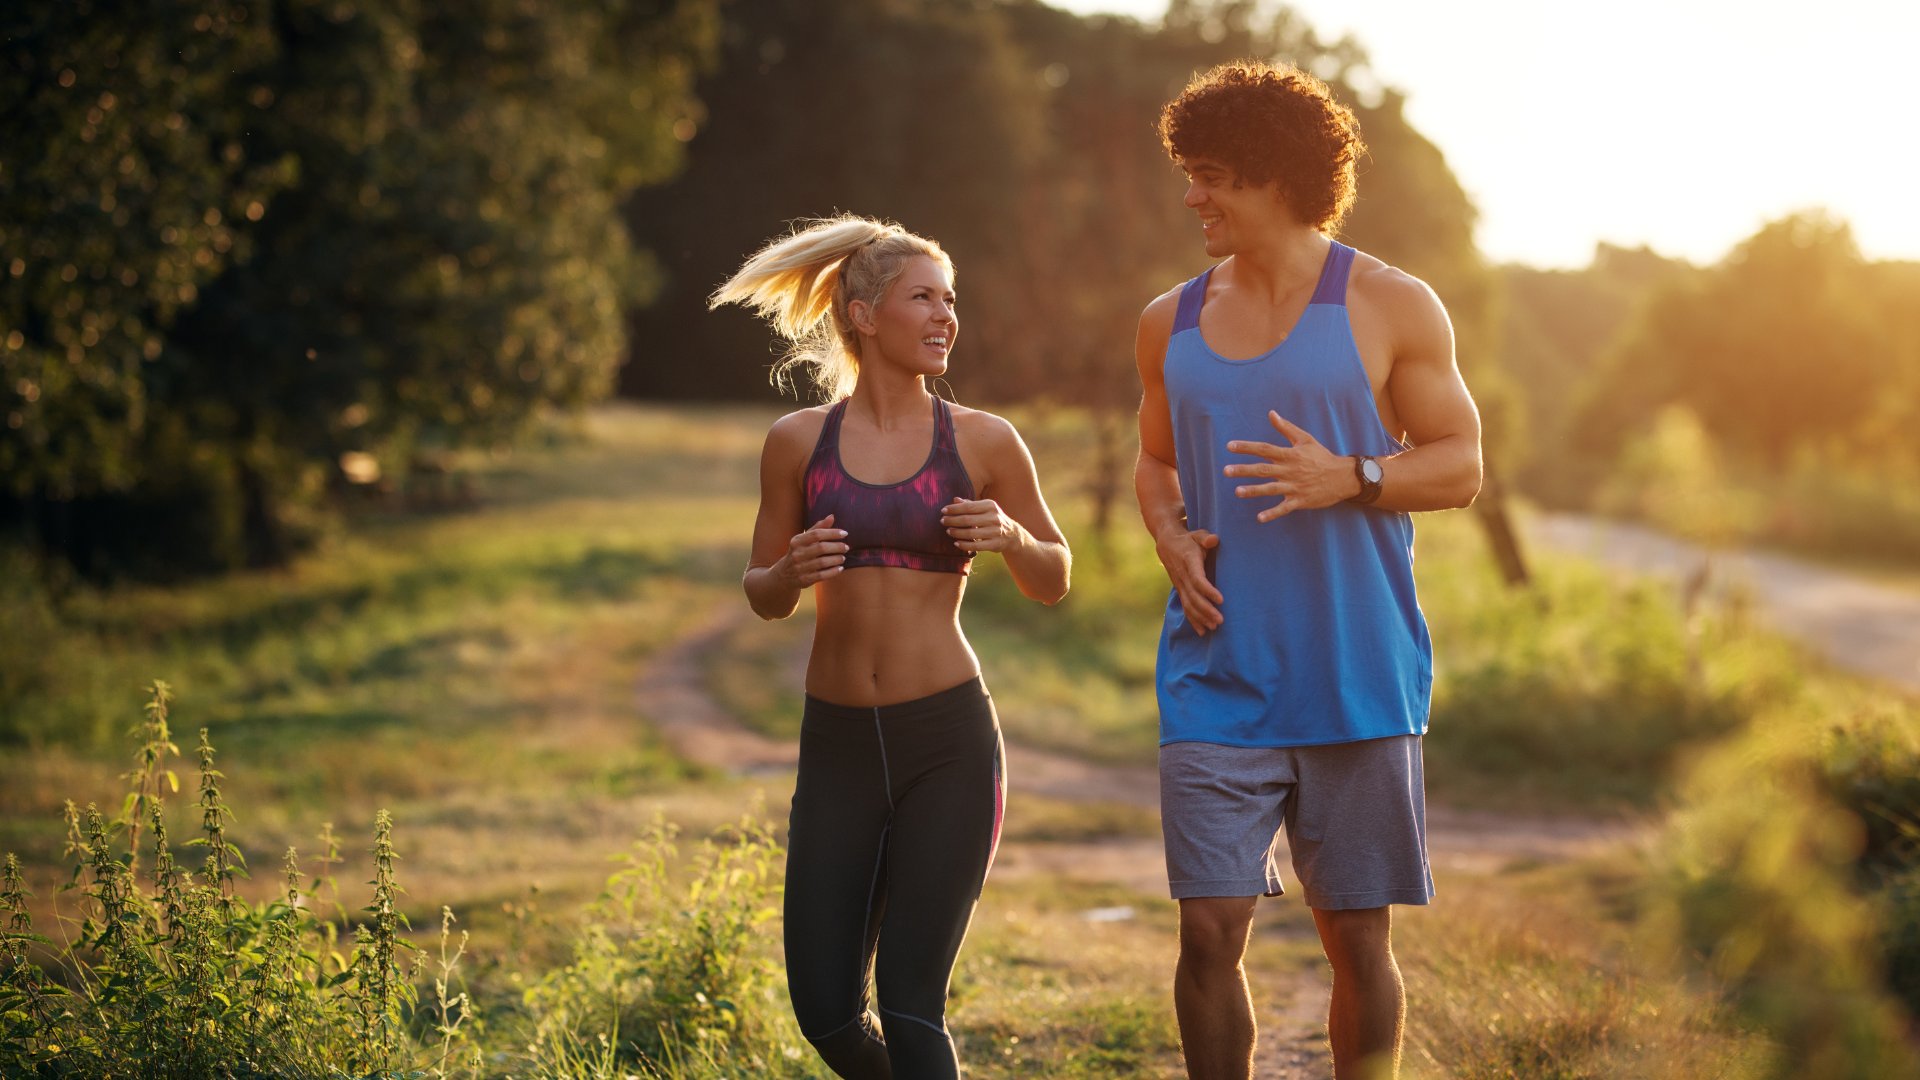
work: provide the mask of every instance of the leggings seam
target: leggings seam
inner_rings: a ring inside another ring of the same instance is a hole
[[[860,1021],[861,1016],[857,1014],[853,1018],[831,1031],[823,1035],[817,1036],[808,1035],[803,1032],[803,1037],[812,1043],[821,1043],[841,1033]]]
[[[881,720],[881,710],[877,705],[874,709],[874,719],[876,735],[883,775],[883,790],[888,802],[890,811],[896,809],[891,789],[890,769],[886,750],[884,732]]]
[[[951,1035],[943,1025],[937,1025],[925,1019],[909,1014],[888,1009],[883,1005],[878,1007],[884,1015],[891,1016],[917,1023],[937,1032],[951,1044],[952,1039]]]
[[[870,936],[874,902],[892,823],[890,819],[883,828],[878,842],[875,860],[870,882],[869,894],[865,907],[859,948],[865,949]],[[855,1003],[855,1021],[866,1011],[861,1005],[867,979],[867,965],[872,959],[869,953],[857,967],[859,974]]]

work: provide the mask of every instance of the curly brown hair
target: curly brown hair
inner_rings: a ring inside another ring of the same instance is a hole
[[[1259,185],[1276,184],[1283,201],[1303,223],[1330,234],[1336,231],[1356,198],[1356,163],[1366,150],[1357,119],[1349,108],[1334,99],[1328,84],[1306,72],[1250,59],[1222,64],[1193,79],[1179,96],[1163,107],[1158,126],[1163,144],[1174,160],[1209,158],[1229,167],[1241,181]]]

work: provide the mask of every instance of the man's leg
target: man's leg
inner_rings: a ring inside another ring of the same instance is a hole
[[[1405,998],[1402,978],[1390,946],[1390,907],[1342,910],[1312,909],[1325,953],[1333,966],[1334,976],[1328,1025],[1336,1080],[1375,1080],[1397,1076],[1405,1017]]]
[[[1242,963],[1248,943],[1256,896],[1187,898],[1180,900],[1179,952],[1175,981],[1175,1001],[1188,1075],[1192,1080],[1251,1080],[1255,1030],[1252,1003]]]

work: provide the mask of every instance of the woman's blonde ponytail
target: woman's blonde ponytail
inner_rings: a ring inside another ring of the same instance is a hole
[[[791,346],[772,372],[772,382],[783,390],[794,389],[793,368],[803,368],[828,402],[850,395],[858,375],[858,345],[847,307],[855,299],[877,306],[910,257],[926,255],[952,270],[950,259],[936,243],[893,224],[853,215],[805,221],[789,235],[773,240],[752,255],[709,299],[709,308],[735,302],[755,309]]]

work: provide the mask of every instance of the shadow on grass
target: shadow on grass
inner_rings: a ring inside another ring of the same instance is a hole
[[[594,546],[574,557],[549,561],[532,569],[529,576],[567,600],[631,598],[648,580],[669,576],[704,576],[700,571],[712,572],[715,552],[696,551],[671,554],[656,550]]]
[[[342,704],[336,707],[300,709],[252,708],[245,716],[221,725],[217,732],[223,750],[270,746],[278,752],[302,745],[333,740],[358,740],[389,730],[413,725],[416,719],[408,713],[370,705]]]

